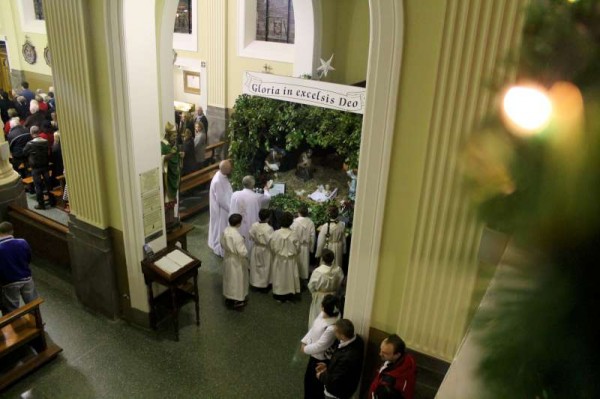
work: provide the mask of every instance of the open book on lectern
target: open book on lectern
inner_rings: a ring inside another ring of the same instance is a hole
[[[175,249],[163,257],[153,263],[167,274],[172,274],[176,272],[193,261],[194,259],[188,256],[184,253],[177,249]]]

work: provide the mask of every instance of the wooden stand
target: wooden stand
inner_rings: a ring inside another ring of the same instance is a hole
[[[175,248],[177,241],[181,243],[183,249],[187,251],[187,234],[192,231],[195,227],[189,224],[181,223],[181,225],[177,228],[167,234],[167,248]]]
[[[149,317],[151,329],[157,330],[159,324],[166,320],[168,315],[163,318],[159,317],[159,309],[164,307],[168,309],[172,320],[175,332],[176,340],[179,341],[179,311],[182,306],[190,300],[194,300],[195,304],[196,320],[196,325],[200,326],[200,321],[199,300],[197,278],[201,262],[186,251],[179,249],[182,252],[194,260],[172,274],[169,274],[154,264],[174,249],[171,248],[165,248],[153,256],[141,262],[142,269],[147,287],[148,299],[150,311]],[[153,292],[152,283],[158,283],[169,289],[156,297]],[[189,283],[189,279],[193,279],[193,287]]]

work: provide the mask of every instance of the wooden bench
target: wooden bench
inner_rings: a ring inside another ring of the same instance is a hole
[[[68,227],[53,220],[43,216],[31,210],[13,205],[9,205],[8,210],[8,219],[13,224],[16,236],[26,239],[35,254],[56,264],[67,266],[70,264],[70,259],[68,243]]]
[[[226,145],[229,142],[223,141],[221,141],[207,146],[205,150],[205,158],[208,159],[213,159],[216,163],[216,150]]]
[[[228,142],[222,141],[206,146],[205,158],[212,161],[212,163],[202,169],[190,173],[182,177],[180,183],[180,194],[184,193],[193,189],[204,185],[210,182],[218,170],[219,166],[219,163],[217,159],[216,152],[219,148],[226,146]],[[195,214],[208,206],[209,202],[208,195],[206,198],[202,198],[199,202],[190,207],[180,210],[180,218],[185,219]]]
[[[220,167],[218,163],[214,163],[202,169],[184,176],[181,178],[180,187],[180,193],[184,193],[194,188],[201,186],[210,182]],[[209,199],[207,195],[206,198],[202,198],[201,201],[190,207],[180,211],[180,218],[185,219],[195,214],[205,208],[209,205]]]
[[[33,184],[33,180],[32,176],[28,176],[26,177],[21,179],[22,183],[26,186]],[[58,176],[57,179],[59,179],[63,178],[64,181],[64,176],[62,175],[60,176]],[[49,170],[49,176],[52,176],[52,170]],[[29,170],[31,170],[30,168]]]
[[[47,339],[39,307],[43,300],[39,298],[0,318],[0,362],[6,369],[0,375],[0,391],[53,359],[63,350]],[[29,353],[18,357],[19,349],[27,349],[26,345],[33,348],[36,352],[26,351]],[[14,367],[8,368],[11,364]]]

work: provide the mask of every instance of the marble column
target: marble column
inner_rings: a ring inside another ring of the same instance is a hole
[[[102,141],[107,132],[103,130],[98,114],[104,89],[95,85],[101,66],[98,62],[98,54],[93,54],[92,50],[96,44],[90,31],[95,25],[93,7],[98,8],[96,2],[84,2],[77,0],[45,0],[43,4],[49,43],[53,54],[53,76],[60,121],[63,156],[68,185],[71,210],[68,239],[73,281],[78,299],[88,308],[112,318],[120,314],[118,300],[119,294],[109,224],[107,169],[102,161],[106,156],[103,152]]]
[[[208,58],[207,67],[208,89],[208,106],[206,113],[209,123],[208,137],[210,142],[214,142],[225,139],[225,134],[228,121],[227,98],[227,7],[228,1],[218,0],[208,0],[208,13],[211,17],[207,19],[208,31],[211,35],[208,41]]]
[[[23,186],[18,173],[13,170],[9,160],[10,155],[9,144],[5,140],[4,134],[0,134],[0,220],[6,220],[7,206],[14,204],[25,207],[27,206]]]

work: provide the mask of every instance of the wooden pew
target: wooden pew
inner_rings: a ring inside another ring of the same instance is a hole
[[[182,177],[180,183],[180,195],[195,188],[208,184],[219,169],[219,162],[217,161],[216,152],[219,148],[226,146],[226,140],[206,146],[205,158],[212,161],[212,163],[202,169],[188,174]],[[180,215],[181,219],[185,219],[195,214],[205,208],[209,205],[209,199],[207,195],[197,203],[190,207],[181,210]]]
[[[0,391],[53,359],[63,350],[47,339],[39,307],[43,300],[39,298],[0,318],[0,363],[5,367],[14,364],[12,368],[3,371],[0,375]],[[34,355],[30,352],[22,357],[16,355],[20,349],[24,349],[26,345],[31,347],[35,350]]]
[[[68,243],[68,227],[28,209],[10,205],[8,208],[8,215],[9,221],[13,224],[16,236],[26,239],[31,247],[34,253],[57,264],[68,266],[70,263],[70,259]]]
[[[180,193],[184,193],[194,188],[201,186],[210,182],[220,167],[218,163],[214,163],[202,169],[184,176],[181,178],[180,187]],[[208,206],[209,202],[208,195],[197,204],[184,210],[181,210],[180,215],[181,219],[185,219],[193,215]]]
[[[207,146],[205,150],[205,158],[208,159],[212,159],[214,163],[215,161],[216,163],[216,150],[226,145],[229,142],[223,141],[221,141]]]

